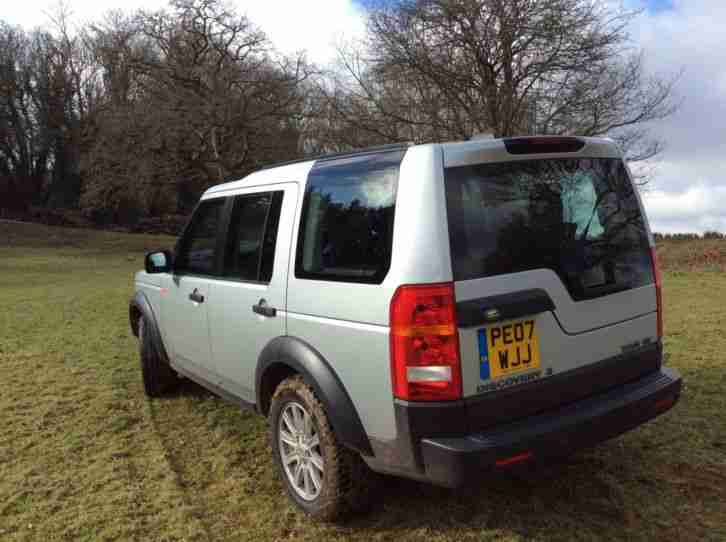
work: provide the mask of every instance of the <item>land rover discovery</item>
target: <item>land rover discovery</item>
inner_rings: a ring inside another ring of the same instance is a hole
[[[563,137],[528,137],[419,145],[393,145],[274,166],[206,190],[174,250],[148,253],[130,305],[130,325],[139,339],[144,391],[152,398],[172,389],[181,375],[268,418],[272,452],[286,490],[297,505],[316,517],[330,519],[365,505],[373,470],[455,488],[490,471],[565,454],[623,433],[669,410],[679,398],[682,380],[676,371],[662,366],[662,318],[661,285],[651,233],[629,170],[614,142],[606,139]]]

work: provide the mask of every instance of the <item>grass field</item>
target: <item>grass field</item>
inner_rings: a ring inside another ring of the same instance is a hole
[[[190,384],[169,399],[149,401],[142,395],[136,345],[127,325],[127,303],[132,291],[132,273],[141,266],[143,250],[172,244],[170,238],[119,234],[0,223],[0,383],[0,540],[251,540],[262,542],[277,540],[453,540],[726,540],[726,332],[726,275],[690,264],[680,268],[668,245],[658,250],[668,263],[665,281],[667,363],[681,371],[686,383],[682,400],[675,410],[638,430],[553,466],[519,475],[481,481],[480,488],[454,492],[390,478],[383,481],[377,505],[370,514],[344,526],[313,524],[291,507],[274,472],[265,437],[265,420],[241,410]]]

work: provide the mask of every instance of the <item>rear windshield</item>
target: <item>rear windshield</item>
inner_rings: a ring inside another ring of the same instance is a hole
[[[552,159],[471,165],[445,169],[445,176],[450,242],[454,279],[458,281],[544,268],[557,273],[575,300],[588,299],[652,283],[653,277],[646,226],[639,207],[637,198],[622,161],[618,159]]]

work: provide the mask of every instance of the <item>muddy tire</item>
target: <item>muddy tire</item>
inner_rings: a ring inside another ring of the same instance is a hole
[[[175,371],[169,366],[167,362],[160,357],[153,345],[146,320],[143,316],[139,319],[138,328],[139,351],[143,385],[146,395],[150,397],[159,397],[173,390],[178,385],[178,377]]]
[[[283,380],[273,395],[269,418],[269,436],[275,461],[287,493],[297,506],[317,520],[328,521],[342,520],[353,514],[363,512],[369,507],[375,476],[356,452],[345,447],[338,442],[324,409],[314,392],[299,375]]]

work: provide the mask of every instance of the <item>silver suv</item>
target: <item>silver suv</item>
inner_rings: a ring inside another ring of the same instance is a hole
[[[620,153],[610,139],[535,137],[420,145],[394,145],[278,165],[206,191],[174,250],[147,254],[144,272],[137,273],[130,309],[130,326],[139,339],[144,390],[153,398],[172,388],[180,374],[269,418],[271,450],[288,493],[297,506],[319,518],[332,519],[366,504],[374,470],[454,488],[484,472],[558,456],[623,433],[671,408],[680,396],[681,378],[674,370],[662,367],[662,313],[660,281],[652,239],[639,197]]]

